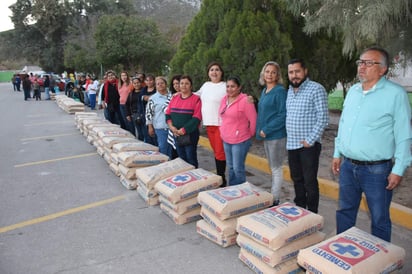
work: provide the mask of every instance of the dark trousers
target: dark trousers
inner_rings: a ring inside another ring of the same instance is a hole
[[[317,142],[310,148],[302,148],[294,150],[288,150],[288,159],[291,177],[294,183],[295,195],[294,201],[296,205],[316,213],[318,212],[319,198],[319,189],[317,177],[319,165],[319,160],[321,149],[321,144]]]

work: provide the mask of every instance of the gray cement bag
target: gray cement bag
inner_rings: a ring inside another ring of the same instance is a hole
[[[273,195],[270,193],[250,183],[247,182],[237,185],[203,192],[198,195],[198,200],[202,207],[204,207],[210,211],[221,220],[225,220],[231,218],[239,216],[265,208],[266,208],[273,204]]]
[[[197,197],[194,197],[190,199],[185,200],[175,204],[166,199],[162,196],[159,196],[159,201],[165,206],[176,212],[177,214],[181,215],[192,210],[201,208],[197,201]]]
[[[283,203],[283,204],[247,215],[238,218],[237,227],[237,232],[253,239],[261,244],[274,250],[276,250],[299,239],[318,231],[323,227],[324,222],[324,218],[321,216],[299,207],[291,203]]]
[[[137,185],[137,180],[129,179],[125,178],[121,173],[120,178],[120,182],[125,188],[129,190],[132,190],[136,189]]]
[[[218,232],[212,227],[204,220],[200,220],[196,223],[196,227],[197,233],[220,246],[225,247],[231,246],[236,244],[236,234],[225,236]]]
[[[135,141],[131,142],[126,142],[114,144],[112,148],[114,152],[134,151],[159,151],[159,149],[158,147],[135,139]]]
[[[168,156],[157,151],[127,151],[123,152],[118,152],[118,157],[119,163],[126,167],[132,168],[133,167],[144,167],[156,165],[168,161],[169,157]]]
[[[236,231],[237,218],[232,218],[225,220],[221,220],[211,212],[205,208],[203,207],[202,206],[200,214],[204,220],[206,222],[214,229],[220,234],[223,236],[230,236],[238,233]]]
[[[336,274],[351,273],[389,273],[401,268],[403,266],[406,254],[404,249],[374,236],[355,227],[352,227],[346,231],[324,241],[304,249],[300,250],[297,259],[299,264],[307,270],[307,273],[332,273]]]
[[[162,211],[163,212],[173,220],[176,224],[180,225],[196,221],[200,219],[201,218],[199,214],[200,212],[200,208],[197,208],[187,212],[183,214],[179,214],[173,210],[161,203],[160,202],[160,207]]]
[[[137,190],[138,195],[143,199],[146,204],[150,206],[154,206],[159,205],[159,196],[157,195],[153,197],[149,197],[145,194],[148,194],[142,188],[138,186],[136,190]]]

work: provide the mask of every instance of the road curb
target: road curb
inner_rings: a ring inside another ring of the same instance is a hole
[[[392,202],[390,210],[391,214],[391,219],[393,223],[399,225],[408,229],[412,231],[412,209],[404,206],[397,203]],[[339,191],[338,184],[334,181],[322,178],[318,178],[319,184],[320,194],[324,196],[332,199],[337,200]],[[263,172],[269,174],[270,170],[266,159],[250,153],[249,152],[246,161],[246,165]],[[199,145],[209,150],[212,150],[209,142],[206,137],[200,136]],[[285,181],[291,183],[291,180],[289,168],[287,166],[283,166],[283,176]],[[360,208],[365,211],[368,211],[366,200],[364,196],[362,199]]]

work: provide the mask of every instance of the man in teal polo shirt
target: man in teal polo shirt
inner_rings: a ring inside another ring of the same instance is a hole
[[[385,50],[377,47],[365,49],[356,63],[360,82],[351,87],[345,100],[342,114],[340,120],[338,134],[335,140],[335,148],[332,165],[332,170],[335,175],[339,175],[339,207],[336,213],[337,233],[340,233],[355,225],[362,193],[362,191],[365,195],[371,215],[371,230],[372,234],[387,241],[391,240],[391,223],[389,210],[392,197],[392,191],[400,184],[404,172],[411,162],[411,111],[406,91],[400,86],[386,79],[389,65],[389,55]]]

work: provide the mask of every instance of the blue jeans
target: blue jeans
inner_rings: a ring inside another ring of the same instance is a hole
[[[228,184],[229,186],[233,185],[237,185],[246,182],[245,163],[246,157],[248,152],[251,145],[251,138],[245,141],[237,144],[230,144],[223,142],[226,159],[226,163],[229,170],[229,179]]]
[[[44,89],[45,93],[45,100],[49,100],[50,98],[50,88],[49,87],[45,87]]]
[[[121,124],[122,122],[123,120],[123,126],[121,125],[122,128],[127,130],[134,135],[135,135],[134,121],[128,121],[126,117],[127,117],[127,113],[126,106],[125,104],[120,104],[120,108],[119,106],[121,116]]]
[[[96,103],[96,94],[89,94],[90,107],[93,111],[95,109]]]
[[[387,179],[391,171],[393,165],[391,161],[382,164],[374,165],[358,165],[352,164],[349,160],[344,159],[340,167],[339,184],[339,208],[336,213],[337,233],[341,233],[355,225],[359,206],[360,204],[362,192],[365,193],[366,198],[371,217],[371,234],[387,241],[391,241],[391,223],[389,210],[392,197],[392,191],[385,189],[388,183]]]
[[[188,163],[198,168],[197,149],[197,147],[199,139],[199,130],[195,130],[194,132],[190,133],[191,144],[190,145],[182,146],[178,146],[176,143],[176,149],[178,156]]]
[[[170,157],[171,159],[171,147],[168,143],[167,141],[168,135],[168,130],[167,128],[165,129],[155,129],[155,132],[157,139],[159,150],[159,152],[164,154]]]
[[[294,184],[295,193],[295,197],[294,201],[297,206],[307,209],[315,213],[318,213],[319,197],[319,188],[317,176],[319,165],[319,160],[321,149],[321,143],[315,142],[314,146],[307,148],[303,147],[295,150],[288,150],[288,161],[292,180]]]

